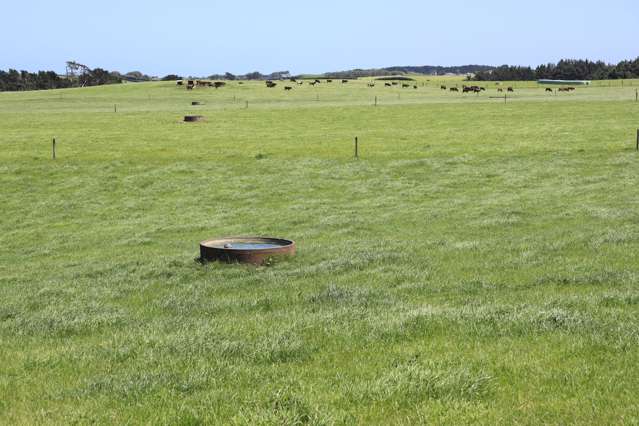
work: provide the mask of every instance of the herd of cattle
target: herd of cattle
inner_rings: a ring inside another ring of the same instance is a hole
[[[186,89],[191,90],[195,87],[213,87],[217,89],[226,85],[226,83],[221,81],[195,80],[186,80]],[[484,87],[473,85],[471,86],[463,85],[461,89],[462,93],[479,93],[487,89]],[[451,92],[459,92],[460,90],[457,86],[449,87],[441,84],[440,89],[445,91],[448,90]],[[395,81],[385,82],[384,87],[400,86],[400,82]],[[575,90],[575,87],[562,87],[557,89],[560,92],[570,92]],[[278,84],[268,79],[265,83],[267,88],[275,88]],[[409,88],[418,89],[418,85],[401,83],[402,88]],[[289,81],[298,85],[303,85],[305,81],[290,78]],[[322,83],[318,78],[308,82],[309,85],[314,86]],[[285,91],[289,91],[293,90],[293,86],[287,85],[283,87]],[[514,87],[506,87],[507,92],[514,92]],[[178,86],[183,86],[185,82],[181,80],[176,82]],[[366,85],[372,88],[376,86],[374,82],[370,82]],[[346,79],[342,79],[340,83],[345,84],[350,81]],[[553,93],[553,89],[548,87],[544,91]],[[325,83],[332,83],[333,79],[326,79]],[[497,92],[503,92],[504,88],[497,88]],[[244,84],[241,81],[237,84]]]
[[[219,81],[213,82],[206,80],[187,80],[186,89],[191,91],[195,87],[213,87],[217,89],[226,85],[226,83]],[[180,80],[175,83],[179,86],[183,86],[185,81]]]

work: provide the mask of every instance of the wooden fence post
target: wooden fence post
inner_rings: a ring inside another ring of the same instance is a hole
[[[54,137],[52,140],[52,159],[56,160],[56,140]]]
[[[355,157],[357,160],[358,156],[358,137],[355,137]]]

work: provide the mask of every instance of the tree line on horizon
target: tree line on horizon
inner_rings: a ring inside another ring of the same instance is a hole
[[[531,81],[543,79],[562,80],[597,80],[620,79],[639,78],[639,57],[634,60],[623,60],[616,64],[609,64],[602,61],[597,61],[570,59],[563,59],[556,63],[551,63],[540,65],[533,69],[532,67],[503,65],[490,70],[480,71],[469,77],[469,80],[480,81]]]
[[[8,71],[0,70],[0,91],[16,91],[57,89],[75,87],[94,86],[108,84],[114,84],[121,83],[123,77],[118,73],[110,72],[101,68],[95,68],[84,74],[71,78],[59,75],[53,71],[37,71],[39,72],[18,71],[14,69],[9,69]]]
[[[443,66],[437,66],[425,65],[423,66],[396,66],[372,69],[356,69],[345,71],[331,72],[323,74],[323,77],[330,78],[339,79],[343,78],[348,79],[363,77],[381,77],[412,73],[428,75],[442,75],[451,74],[462,75],[471,74],[484,71],[489,71],[495,68],[494,66],[482,65]]]
[[[0,92],[5,91],[17,91],[58,89],[77,87],[94,86],[109,84],[118,84],[124,81],[151,81],[153,78],[138,71],[133,71],[123,74],[117,71],[110,71],[100,68],[94,68],[77,75],[70,76],[66,75],[60,75],[54,71],[46,71],[30,72],[22,70],[9,69],[8,71],[0,70]]]
[[[616,64],[609,64],[602,61],[563,59],[556,63],[543,64],[536,67],[502,65],[498,67],[483,65],[468,65],[451,67],[431,66],[403,66],[374,69],[358,69],[322,74],[327,78],[351,78],[385,76],[412,73],[428,75],[467,74],[469,80],[480,81],[530,81],[542,79],[573,80],[597,80],[639,78],[639,57],[633,60],[623,60]],[[116,71],[108,71],[101,68],[95,68],[76,76],[60,75],[53,71],[44,71],[32,72],[9,69],[8,71],[0,70],[0,92],[8,91],[41,90],[116,84],[126,81],[148,81],[156,79],[137,71],[122,74]],[[290,78],[291,74],[287,71],[279,71],[266,75],[256,72],[236,76],[230,73],[210,75],[208,79],[243,80],[256,80]],[[182,79],[177,74],[170,74],[161,79],[166,81]]]

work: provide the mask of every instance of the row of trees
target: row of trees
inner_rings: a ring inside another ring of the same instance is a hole
[[[52,71],[40,71],[36,73],[30,73],[26,71],[18,71],[14,69],[10,69],[7,71],[0,70],[0,91],[40,90],[71,87],[71,81],[65,78],[62,78]]]
[[[41,71],[33,73],[26,71],[18,71],[14,69],[10,69],[7,71],[0,70],[0,91],[14,91],[55,89],[121,83],[122,77],[119,73],[111,72],[98,67],[73,78],[67,78],[67,76],[61,76],[53,71]]]
[[[289,71],[278,71],[268,74],[263,74],[259,72],[255,71],[244,75],[235,75],[227,71],[225,74],[213,74],[207,77],[212,80],[274,80],[287,79],[292,77]]]
[[[466,74],[492,70],[495,67],[483,65],[474,65],[452,66],[449,67],[424,65],[426,66],[396,66],[383,68],[369,69],[356,69],[345,71],[331,72],[323,74],[323,77],[336,79],[345,78],[374,77],[395,76],[399,74],[404,74],[413,73],[429,75]]]
[[[597,61],[565,59],[558,62],[541,65],[536,68],[504,65],[491,70],[477,72],[469,79],[477,81],[510,81],[549,79],[568,80],[599,80],[612,79],[639,78],[639,58],[632,61],[625,60],[616,64],[608,64],[602,61]]]

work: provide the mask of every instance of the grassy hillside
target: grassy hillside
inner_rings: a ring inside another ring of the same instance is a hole
[[[638,82],[602,83],[567,94],[550,95],[532,83],[520,83],[505,104],[491,84],[478,96],[439,90],[439,84],[462,85],[461,79],[419,79],[417,90],[366,86],[367,80],[296,87],[290,92],[253,83],[187,92],[171,83],[150,83],[42,92],[0,93],[0,423],[299,424],[525,423],[630,423],[639,421],[636,396],[639,392],[639,180],[635,136],[639,123],[639,103],[634,102]],[[299,256],[268,267],[196,263],[199,240],[225,235],[266,235],[295,239]],[[180,119],[189,112],[205,115],[207,122],[187,124]],[[361,159],[353,160],[353,137],[359,136]],[[57,160],[51,160],[51,137],[57,137]]]

